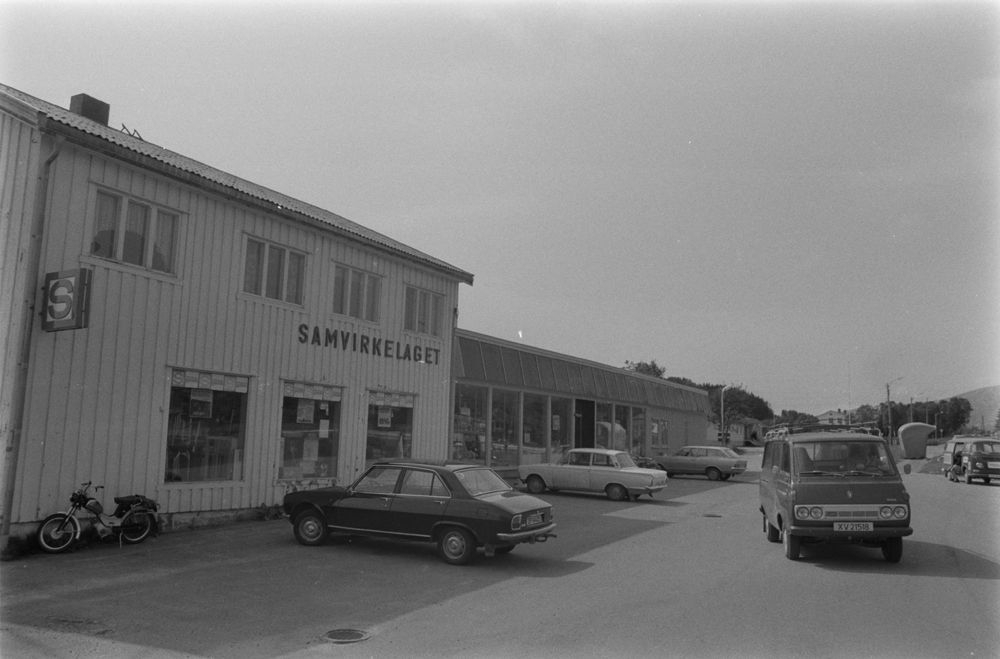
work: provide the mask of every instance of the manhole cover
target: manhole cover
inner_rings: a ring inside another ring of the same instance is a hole
[[[368,633],[362,630],[352,629],[336,629],[325,634],[324,639],[330,642],[342,644],[353,643],[359,642],[365,640],[369,637]]]

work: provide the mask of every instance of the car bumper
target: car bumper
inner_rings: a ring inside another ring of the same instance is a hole
[[[527,542],[532,543],[545,541],[550,537],[555,537],[552,531],[556,528],[556,523],[551,523],[543,527],[523,531],[508,533],[497,533],[496,536],[499,544],[517,544]]]
[[[642,494],[647,494],[651,495],[664,489],[668,486],[665,484],[659,485],[640,487],[632,487],[626,488],[631,496],[638,496]]]
[[[816,527],[792,525],[789,529],[790,534],[794,536],[810,537],[830,539],[848,539],[863,540],[911,536],[914,530],[910,527],[878,527],[871,531],[854,531],[850,532],[834,531],[832,527]]]

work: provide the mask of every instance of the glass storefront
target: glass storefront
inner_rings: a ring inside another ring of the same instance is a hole
[[[242,480],[245,431],[246,397],[249,378],[177,369],[173,371],[167,434],[165,482],[186,482]]]
[[[612,425],[613,421],[612,411],[613,407],[611,403],[596,403],[595,425],[595,447],[604,449],[613,448],[615,430]]]
[[[614,410],[614,433],[612,437],[612,441],[609,447],[618,450],[631,451],[629,430],[631,426],[630,417],[630,412],[631,408],[627,406],[615,405]]]
[[[548,416],[546,412],[548,397],[540,395],[525,393],[524,397],[523,410],[524,420],[520,460],[520,464],[531,464],[546,462],[546,448],[547,440],[546,433]]]
[[[337,472],[339,447],[340,401],[286,395],[283,399],[281,436],[282,440],[282,457],[278,475],[279,479],[325,478],[335,476]]]
[[[520,394],[516,391],[494,389],[492,401],[492,426],[490,453],[490,464],[495,467],[517,466],[518,462],[518,454],[520,419]]]
[[[641,407],[631,407],[631,443],[630,452],[636,456],[648,456],[646,441],[646,420],[645,409]]]
[[[564,452],[572,448],[570,421],[572,417],[573,403],[572,399],[551,397],[551,421],[550,462],[559,462]]]
[[[487,406],[488,388],[463,384],[456,384],[455,391],[454,424],[451,451],[451,458],[465,462],[485,463],[485,454],[487,423]]]
[[[413,396],[405,394],[394,394],[379,392],[370,392],[369,398],[366,449],[366,462],[387,459],[408,459],[412,457],[413,413],[414,403]]]

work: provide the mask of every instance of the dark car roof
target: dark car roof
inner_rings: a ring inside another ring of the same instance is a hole
[[[482,464],[466,463],[455,463],[447,461],[442,461],[386,460],[382,460],[374,463],[374,465],[386,465],[425,468],[430,468],[443,471],[453,472],[470,468],[489,468]]]

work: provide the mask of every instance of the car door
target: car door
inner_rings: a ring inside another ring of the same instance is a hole
[[[611,455],[596,453],[591,456],[591,466],[589,472],[588,489],[596,491],[603,491],[610,481],[621,482],[619,470]]]
[[[433,470],[408,468],[404,470],[398,492],[392,501],[390,516],[390,527],[392,532],[416,538],[430,538],[435,524],[444,516],[451,498],[451,493],[440,478]]]
[[[374,465],[349,490],[347,496],[337,501],[329,515],[330,524],[340,529],[380,532],[390,531],[392,527],[390,515],[397,485],[403,470],[402,467],[389,465]]]
[[[696,457],[699,449],[686,447],[679,450],[671,461],[670,470],[676,473],[681,474],[701,473],[701,469],[698,467]]]
[[[550,487],[557,489],[586,490],[590,489],[589,479],[591,453],[587,451],[572,451],[567,454],[567,461],[553,471],[554,477]]]

